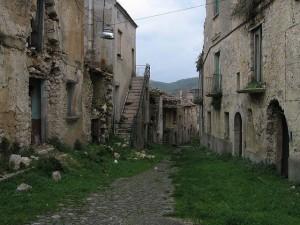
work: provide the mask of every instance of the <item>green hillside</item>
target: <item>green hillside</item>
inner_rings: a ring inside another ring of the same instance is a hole
[[[180,90],[190,90],[196,88],[198,88],[198,77],[193,77],[195,78],[191,78],[179,80],[175,82],[169,83],[160,82],[156,81],[150,81],[150,86],[153,88],[157,88],[161,90],[171,94],[175,94]]]

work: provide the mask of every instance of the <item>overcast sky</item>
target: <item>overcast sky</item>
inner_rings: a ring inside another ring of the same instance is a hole
[[[152,72],[151,79],[166,82],[172,82],[180,79],[198,76],[195,67],[195,62],[199,53],[202,49],[203,41],[203,28],[205,16],[205,6],[179,13],[157,17],[141,21],[136,21],[139,26],[137,32],[137,64],[141,64],[150,63]],[[205,4],[205,0],[118,0],[134,19],[175,10],[192,6]]]

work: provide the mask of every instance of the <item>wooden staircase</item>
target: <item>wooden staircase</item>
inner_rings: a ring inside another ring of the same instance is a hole
[[[131,86],[129,90],[128,94],[124,107],[119,124],[118,128],[116,130],[116,135],[125,139],[129,141],[132,132],[132,128],[135,122],[135,118],[137,114],[142,93],[144,81],[145,77],[133,77],[131,82]]]

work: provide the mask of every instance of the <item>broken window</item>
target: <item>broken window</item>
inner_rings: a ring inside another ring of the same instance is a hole
[[[261,82],[262,80],[262,27],[260,26],[254,30],[253,31],[253,40],[254,46],[253,44],[254,50],[254,75],[255,79],[257,82]]]
[[[67,115],[70,116],[75,116],[74,100],[75,94],[74,96],[76,83],[74,82],[68,82],[66,86],[67,94]]]
[[[32,31],[29,42],[29,46],[34,48],[38,51],[42,51],[43,43],[44,25],[45,4],[45,0],[37,0],[37,6],[35,19],[34,17],[31,22]]]

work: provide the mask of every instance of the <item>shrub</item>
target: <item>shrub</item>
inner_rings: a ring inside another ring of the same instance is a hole
[[[261,13],[265,6],[266,6],[272,2],[274,0],[238,0],[233,11],[232,15],[238,17],[248,20],[254,19],[257,14]]]
[[[71,150],[71,148],[67,145],[62,142],[59,138],[55,137],[54,137],[50,139],[49,138],[48,143],[51,145],[55,147],[58,151],[63,152],[70,152]]]
[[[11,146],[10,148],[10,152],[13,154],[20,154],[20,152],[21,148],[19,143],[18,142],[14,142]]]
[[[0,147],[1,154],[5,157],[7,157],[11,154],[11,150],[10,145],[11,145],[9,140],[8,139],[4,137],[1,142]]]
[[[80,141],[80,140],[77,139],[74,144],[74,149],[77,150],[83,150],[84,146],[83,145]]]
[[[47,158],[43,158],[38,161],[36,166],[39,171],[46,173],[46,174],[51,176],[52,172],[55,171],[59,171],[63,172],[65,171],[63,166],[61,162],[54,157],[51,157]]]
[[[22,154],[22,157],[29,157],[35,154],[34,149],[31,147],[24,147],[26,148],[22,148],[20,151],[21,156]]]

